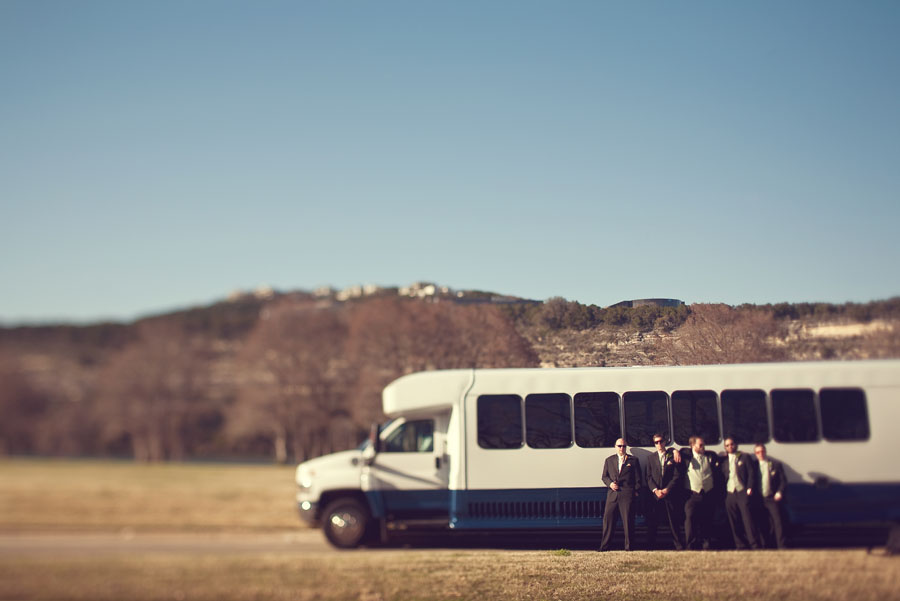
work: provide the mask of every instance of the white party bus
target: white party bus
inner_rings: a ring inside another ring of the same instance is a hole
[[[731,437],[751,455],[753,443],[765,442],[770,456],[783,462],[789,482],[786,498],[789,519],[796,524],[894,523],[900,521],[900,470],[896,462],[900,424],[900,360],[780,363],[677,367],[452,370],[415,373],[394,380],[383,392],[383,411],[390,419],[359,448],[303,462],[296,470],[297,500],[302,519],[322,528],[330,543],[350,548],[392,530],[434,527],[464,531],[503,530],[599,530],[607,490],[601,480],[602,462],[614,452],[614,440],[624,436],[634,455],[646,462],[655,432],[665,433],[671,445],[687,446],[689,436],[702,435],[709,449],[721,452],[723,437]]]

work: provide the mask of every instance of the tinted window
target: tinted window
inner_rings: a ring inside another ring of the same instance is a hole
[[[432,420],[419,420],[404,423],[392,433],[388,437],[384,442],[383,452],[433,452],[433,437],[434,425]]]
[[[771,391],[773,416],[774,436],[775,440],[781,442],[808,442],[818,440],[818,429],[815,411],[814,396],[814,391],[810,389],[789,389]]]
[[[623,397],[624,403],[626,442],[629,446],[653,446],[652,439],[654,433],[661,432],[667,439],[669,430],[667,403],[668,398],[666,392],[656,391],[641,391],[637,392],[626,392]]]
[[[483,395],[478,398],[477,405],[478,439],[479,446],[488,449],[505,449],[518,448],[523,445],[522,400],[518,395]]]
[[[723,433],[725,438],[732,437],[738,445],[769,441],[769,432],[765,400],[765,392],[761,390],[726,390],[721,393],[723,421]]]
[[[526,419],[526,440],[528,445],[533,448],[564,448],[572,446],[572,432],[570,398],[567,394],[533,394],[527,396],[525,401]]]
[[[721,439],[720,435],[716,392],[709,390],[693,390],[691,391],[675,391],[672,395],[672,408],[673,426],[675,442],[680,445],[688,445],[690,436],[701,436],[706,444],[717,444]]]
[[[574,398],[575,414],[575,439],[578,446],[587,448],[606,447],[613,447],[616,441],[621,435],[619,403],[619,396],[612,392],[577,393]]]
[[[823,434],[826,440],[836,441],[849,440],[865,440],[869,438],[869,424],[867,413],[865,393],[860,389],[841,389],[833,388],[820,390],[820,404]]]

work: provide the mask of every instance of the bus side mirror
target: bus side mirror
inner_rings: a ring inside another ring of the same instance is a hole
[[[370,441],[363,453],[363,458],[366,465],[373,465],[376,456],[381,450],[380,428],[379,424],[375,423],[371,426],[368,440]]]
[[[370,429],[369,437],[370,443],[372,448],[376,454],[381,452],[380,425],[377,423],[373,423]]]

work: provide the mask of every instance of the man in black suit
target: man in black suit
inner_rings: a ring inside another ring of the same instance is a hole
[[[694,436],[689,439],[690,448],[680,449],[683,476],[688,496],[685,506],[685,527],[686,549],[709,549],[712,538],[714,517],[716,509],[716,475],[720,469],[720,460],[718,455],[710,451],[706,451],[703,437]]]
[[[676,459],[674,449],[665,449],[665,438],[662,434],[658,433],[653,435],[653,441],[656,452],[648,457],[647,472],[647,484],[651,494],[647,510],[648,548],[654,548],[657,529],[660,521],[668,525],[672,536],[674,548],[680,551],[683,547],[680,535],[680,513],[677,500],[681,492],[679,486],[681,481],[679,465]]]
[[[752,496],[755,477],[755,462],[746,454],[739,451],[733,438],[729,437],[725,439],[724,445],[726,453],[722,456],[721,468],[725,483],[726,494],[725,501],[725,509],[736,549],[742,550],[759,548],[750,505],[750,500]]]
[[[765,444],[757,444],[754,449],[758,464],[755,470],[755,489],[761,502],[763,511],[760,515],[760,541],[764,541],[763,532],[774,534],[774,542],[778,549],[785,549],[787,545],[784,524],[784,495],[787,483],[782,464],[778,461],[768,458]]]
[[[634,530],[634,514],[632,505],[640,487],[641,480],[640,463],[634,456],[626,454],[627,447],[623,438],[616,441],[616,453],[605,460],[602,476],[602,480],[609,489],[607,495],[603,518],[603,530],[600,551],[608,551],[615,528],[617,520],[620,516],[623,522],[626,551],[632,551],[632,534]]]

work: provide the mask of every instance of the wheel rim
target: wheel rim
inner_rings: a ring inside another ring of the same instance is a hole
[[[353,545],[362,537],[365,527],[364,519],[356,512],[348,508],[341,508],[331,513],[329,517],[329,527],[336,540],[343,544]]]

